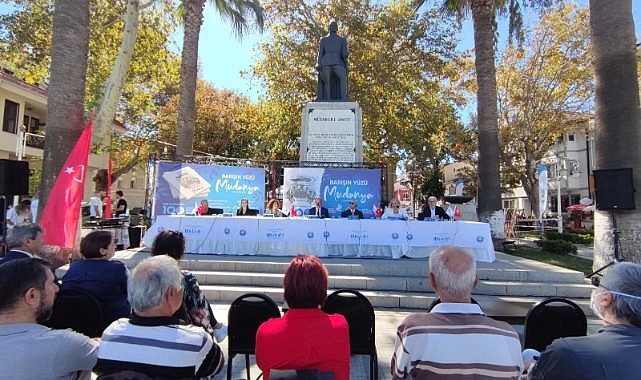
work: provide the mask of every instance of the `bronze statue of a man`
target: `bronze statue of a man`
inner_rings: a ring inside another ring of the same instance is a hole
[[[337,34],[338,26],[336,22],[332,21],[329,25],[329,34],[320,39],[320,46],[318,56],[317,68],[319,75],[317,101],[343,101],[348,100],[347,93],[347,75],[348,69],[347,60],[348,52],[346,39]]]

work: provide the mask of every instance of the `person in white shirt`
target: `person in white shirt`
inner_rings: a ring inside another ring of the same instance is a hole
[[[103,201],[105,197],[105,190],[100,190],[95,193],[95,196],[91,198],[89,202],[90,218],[94,219],[95,218],[103,218]]]
[[[406,210],[400,208],[400,201],[396,199],[392,199],[389,204],[385,211],[381,217],[383,219],[400,219],[404,220],[408,219],[408,216]]]
[[[31,211],[31,201],[27,199],[20,201],[20,204],[8,210],[6,216],[7,227],[9,230],[18,224],[27,222],[28,223],[32,222],[33,219]]]

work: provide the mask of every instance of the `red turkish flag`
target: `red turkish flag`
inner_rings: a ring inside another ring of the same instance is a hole
[[[87,125],[64,164],[51,191],[49,198],[44,208],[40,223],[45,231],[44,236],[45,244],[69,248],[73,248],[75,244],[80,212],[80,207],[84,191],[84,186],[87,173],[87,163],[90,150],[90,144],[92,132],[93,114]]]

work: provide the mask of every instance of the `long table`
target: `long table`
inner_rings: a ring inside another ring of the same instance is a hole
[[[495,258],[489,224],[463,221],[426,221],[322,219],[251,217],[192,216],[160,215],[144,235],[145,246],[151,246],[156,235],[162,230],[179,230],[185,235],[187,253],[206,254],[293,256],[303,253],[315,255],[319,257],[338,256],[351,257],[381,257],[398,258],[402,256],[415,257],[428,257],[432,250],[441,245],[451,245],[463,247],[476,257],[477,261],[493,262]]]

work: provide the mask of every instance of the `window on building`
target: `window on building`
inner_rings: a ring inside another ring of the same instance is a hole
[[[131,189],[135,189],[136,181],[137,180],[133,179],[130,182],[130,187]]]
[[[568,134],[567,137],[567,141],[571,142],[575,141],[575,135],[573,134]]]
[[[405,201],[410,201],[410,196],[409,192],[405,192],[403,193],[402,194],[402,200]]]
[[[19,104],[9,100],[5,100],[3,122],[3,131],[16,134],[17,133],[17,129],[19,110]]]
[[[38,118],[32,117],[28,115],[24,115],[23,120],[23,125],[28,127],[27,128],[27,132],[31,133],[36,134],[39,132],[40,128],[40,121]]]
[[[122,188],[123,183],[121,179],[118,179],[117,184],[117,189],[122,189],[123,187]]]
[[[572,205],[579,204],[580,202],[581,197],[580,194],[571,194],[570,197],[570,205]]]

